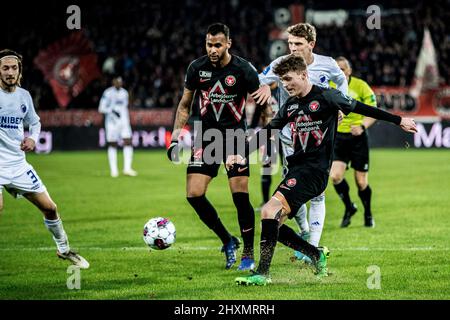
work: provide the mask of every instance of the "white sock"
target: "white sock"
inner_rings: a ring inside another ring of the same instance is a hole
[[[309,232],[310,229],[307,218],[307,205],[305,204],[303,204],[299,209],[297,213],[294,217],[294,218],[297,223],[299,227],[300,232],[304,231]]]
[[[47,229],[50,231],[53,236],[53,240],[55,241],[57,248],[60,253],[65,253],[69,251],[70,249],[68,238],[64,230],[63,225],[61,219],[53,220],[48,220],[44,218],[44,222]]]
[[[309,243],[317,247],[319,244],[323,228],[326,213],[325,202],[325,195],[323,194],[310,200],[310,205],[309,218],[310,222],[309,227],[310,225],[310,238]]]
[[[133,156],[133,147],[129,145],[123,147],[124,161],[124,171],[130,171],[131,169],[132,160]]]
[[[112,146],[109,146],[108,149],[108,157],[111,175],[117,175],[118,173],[117,154],[117,148]]]

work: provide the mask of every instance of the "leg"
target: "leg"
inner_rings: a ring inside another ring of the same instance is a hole
[[[310,236],[309,243],[317,247],[319,244],[324,224],[326,214],[325,199],[325,195],[324,193],[310,200],[309,222]]]
[[[307,215],[308,211],[307,206],[306,204],[303,204],[299,209],[294,218],[299,228],[300,233],[305,234],[309,234],[310,230],[310,227],[308,223]]]
[[[213,177],[197,173],[192,173],[187,175],[187,200],[195,210],[202,222],[216,234],[221,240],[223,244],[223,250],[226,254],[227,260],[226,268],[229,269],[236,262],[235,253],[238,246],[239,240],[231,236],[230,234],[222,223],[215,209],[208,200],[205,195],[208,186]]]
[[[255,221],[255,216],[254,211],[249,199],[248,188],[248,176],[235,176],[230,178],[229,179],[229,184],[235,206],[236,206],[241,234],[244,244],[241,264],[238,269],[241,270],[252,269],[254,265],[254,243]]]
[[[299,228],[299,234],[305,241],[309,241],[310,237],[310,225],[309,225],[307,217],[308,211],[306,203],[299,208],[299,209],[294,217],[295,220]],[[299,251],[295,251],[294,253],[295,257],[299,260],[309,261],[310,259]]]
[[[70,247],[67,235],[64,229],[63,224],[57,212],[57,206],[51,198],[47,191],[39,193],[27,193],[23,196],[36,206],[44,215],[44,222],[47,228],[53,236],[53,239],[57,247],[57,253],[58,257],[68,260],[79,267],[85,269],[89,268],[89,263],[82,257],[70,250]]]
[[[27,193],[23,195],[27,199],[37,207],[43,214],[46,220],[58,220],[59,216],[57,212],[57,207],[53,200],[51,198],[47,191],[40,193]]]
[[[262,223],[260,246],[260,261],[257,269],[257,273],[266,276],[268,276],[278,237],[278,229],[280,224],[284,223],[288,213],[290,212],[290,208],[285,199],[280,193],[276,193],[263,207],[261,213],[261,225]]]
[[[123,140],[124,144],[123,149],[124,163],[124,167],[123,171],[124,175],[131,176],[137,176],[137,172],[136,171],[132,169],[133,149],[132,142],[131,138],[124,138]]]
[[[270,188],[272,180],[272,176],[271,174],[262,174],[261,177],[261,184],[263,199],[263,204],[267,203],[269,201],[270,193]],[[271,171],[270,166],[263,165],[263,171],[266,171],[268,173],[267,171],[269,170]]]
[[[364,208],[365,226],[368,227],[374,227],[374,221],[372,216],[371,207],[371,201],[372,191],[368,183],[368,172],[359,171],[355,170],[355,180],[358,187],[358,194],[363,204]]]
[[[343,219],[340,227],[347,227],[350,223],[351,216],[355,214],[356,210],[355,204],[351,201],[349,193],[349,186],[344,177],[347,166],[346,162],[340,161],[333,161],[330,176],[333,182],[336,191],[343,202],[345,206],[345,211]]]
[[[363,224],[367,227],[374,227],[374,222],[372,217],[371,208],[371,199],[372,191],[368,183],[369,157],[369,153],[368,138],[366,133],[364,131],[364,134],[355,139],[355,144],[352,151],[352,167],[355,171],[355,181],[358,188],[358,194],[361,200],[364,207],[364,217],[365,223]]]
[[[70,247],[67,236],[65,231],[61,220],[57,212],[57,206],[50,197],[47,191],[40,193],[28,193],[23,195],[31,202],[43,213],[44,217],[44,222],[47,228],[52,234],[58,250],[58,252],[63,253],[70,251]]]
[[[111,177],[118,177],[119,173],[118,174],[117,154],[117,142],[108,142],[108,158],[110,170]]]
[[[218,215],[215,209],[207,199],[205,195],[209,184],[212,179],[213,178],[207,175],[193,173],[195,174],[187,174],[187,181],[186,190],[187,196],[187,200],[194,209],[203,223],[216,233],[216,234],[221,240],[223,244],[229,243],[231,236],[225,228],[220,220]]]

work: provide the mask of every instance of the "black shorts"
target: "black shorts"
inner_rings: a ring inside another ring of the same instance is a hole
[[[334,156],[333,160],[345,162],[348,165],[351,161],[351,167],[358,171],[365,172],[369,171],[369,155],[368,136],[365,131],[359,136],[354,136],[350,133],[337,133],[335,141]]]
[[[291,211],[288,217],[291,219],[297,212],[302,205],[323,193],[327,186],[329,174],[327,171],[314,168],[300,167],[290,167],[287,174],[277,188],[275,192],[279,192],[282,193],[290,207]]]
[[[236,138],[233,144],[228,143],[228,148],[227,146],[227,142],[221,144],[223,150],[216,150],[212,152],[214,148],[213,142],[201,142],[202,148],[194,146],[192,148],[190,161],[187,168],[187,174],[197,173],[209,176],[213,178],[217,176],[221,163],[225,163],[228,155],[234,155],[238,154],[247,159],[248,161],[248,143],[246,138],[244,142],[242,139],[238,145]],[[248,162],[246,165],[235,164],[227,173],[228,178],[239,176],[245,176],[249,177],[250,173]]]

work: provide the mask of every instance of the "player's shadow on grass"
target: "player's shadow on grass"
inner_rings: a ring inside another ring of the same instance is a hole
[[[84,223],[89,222],[90,224],[94,222],[98,222],[117,221],[121,221],[125,220],[126,221],[130,221],[130,216],[128,216],[123,214],[119,216],[114,216],[110,215],[106,216],[94,216],[90,215],[88,221],[86,217],[80,218],[71,218],[70,216],[66,217],[64,221],[68,224],[71,223]]]

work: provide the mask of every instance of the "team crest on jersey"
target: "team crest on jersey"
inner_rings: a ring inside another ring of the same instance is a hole
[[[319,76],[319,80],[321,84],[326,84],[327,82],[327,76],[323,74],[322,74]]]
[[[315,112],[319,109],[320,105],[318,101],[314,100],[316,101],[312,101],[309,105],[309,107],[310,111]]]
[[[290,178],[292,179],[287,180],[286,184],[288,185],[286,186],[293,187],[297,184],[295,183],[297,183],[295,178]]]
[[[225,83],[227,86],[231,86],[235,85],[236,81],[236,78],[232,75],[228,75],[225,79]]]
[[[21,111],[24,113],[26,113],[27,109],[26,105],[22,104],[21,107]]]

